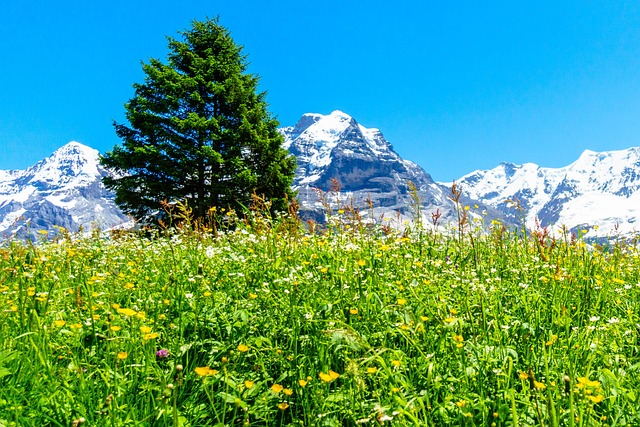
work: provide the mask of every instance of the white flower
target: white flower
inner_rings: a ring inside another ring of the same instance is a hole
[[[601,319],[600,318],[599,316],[593,316],[588,319],[592,322],[596,322]]]
[[[614,317],[613,317],[608,320],[608,323],[613,324],[619,323],[621,321],[618,318]]]

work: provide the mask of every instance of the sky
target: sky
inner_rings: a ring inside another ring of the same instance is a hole
[[[254,0],[112,0],[108,2],[34,0],[26,1],[1,1],[0,13],[0,169],[24,169],[71,140],[79,141],[104,153],[120,143],[113,129],[113,121],[124,123],[124,105],[133,95],[132,85],[145,79],[140,65],[152,58],[166,60],[167,36],[176,38],[195,21],[217,16],[249,58],[249,72],[260,75],[260,90],[266,91],[269,110],[283,126],[292,125],[306,112],[326,114],[340,109],[367,127],[379,128],[400,155],[419,164],[438,181],[451,181],[477,169],[490,169],[502,162],[522,163],[531,162],[547,167],[562,167],[576,160],[584,150],[603,151],[640,146],[640,2],[636,1],[448,1]]]

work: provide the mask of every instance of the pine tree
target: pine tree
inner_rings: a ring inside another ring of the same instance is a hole
[[[161,201],[186,201],[196,217],[204,217],[211,206],[238,209],[250,204],[253,192],[271,201],[273,210],[286,209],[286,199],[292,195],[291,187],[296,161],[282,146],[283,139],[277,130],[278,122],[267,110],[264,92],[258,93],[258,77],[247,72],[247,61],[240,46],[234,43],[228,30],[220,25],[217,18],[202,22],[194,21],[190,30],[181,33],[183,40],[169,38],[167,64],[155,59],[143,64],[145,83],[133,85],[136,94],[125,106],[128,125],[114,123],[116,133],[123,141],[122,146],[117,146],[101,158],[101,163],[115,173],[103,180],[106,187],[115,191],[117,204],[126,212],[142,220],[161,209]]]

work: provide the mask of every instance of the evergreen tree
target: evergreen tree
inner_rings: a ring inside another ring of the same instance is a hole
[[[187,201],[196,217],[204,217],[210,207],[239,208],[250,205],[253,192],[271,201],[273,210],[286,209],[286,198],[292,196],[291,185],[295,169],[295,160],[282,146],[283,139],[277,130],[278,122],[267,110],[264,92],[257,93],[258,77],[246,72],[247,62],[240,46],[234,43],[228,30],[220,25],[217,18],[202,22],[194,21],[190,30],[181,33],[183,40],[169,39],[168,65],[154,58],[142,65],[146,76],[143,84],[134,84],[135,95],[125,106],[128,125],[114,123],[116,133],[123,141],[122,146],[117,146],[101,158],[101,163],[115,173],[103,180],[106,187],[115,191],[117,204],[126,212],[141,220],[161,209],[161,201]]]

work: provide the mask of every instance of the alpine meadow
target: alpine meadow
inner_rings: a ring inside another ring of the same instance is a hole
[[[321,222],[303,219],[292,185],[297,160],[283,147],[284,139],[253,74],[246,73],[248,61],[225,28],[215,19],[194,23],[181,40],[169,39],[169,61],[151,60],[143,66],[145,81],[134,85],[135,96],[125,105],[127,124],[115,123],[116,134],[124,143],[102,157],[101,164],[114,172],[103,181],[123,211],[138,220],[135,228],[71,232],[63,227],[37,231],[38,239],[5,239],[0,248],[0,427],[85,426],[125,427],[284,426],[575,427],[640,425],[640,252],[637,237],[598,233],[597,225],[575,231],[561,225],[527,227],[525,211],[517,209],[518,226],[489,216],[485,208],[467,203],[455,181],[444,197],[450,212],[428,211],[414,182],[405,183],[412,206],[394,223],[375,214],[372,199],[360,207],[336,186],[326,191],[312,189],[323,212]],[[378,148],[390,146],[376,130]],[[359,140],[375,132],[360,126]],[[337,111],[342,124],[354,120]],[[440,188],[427,174],[426,184]]]

